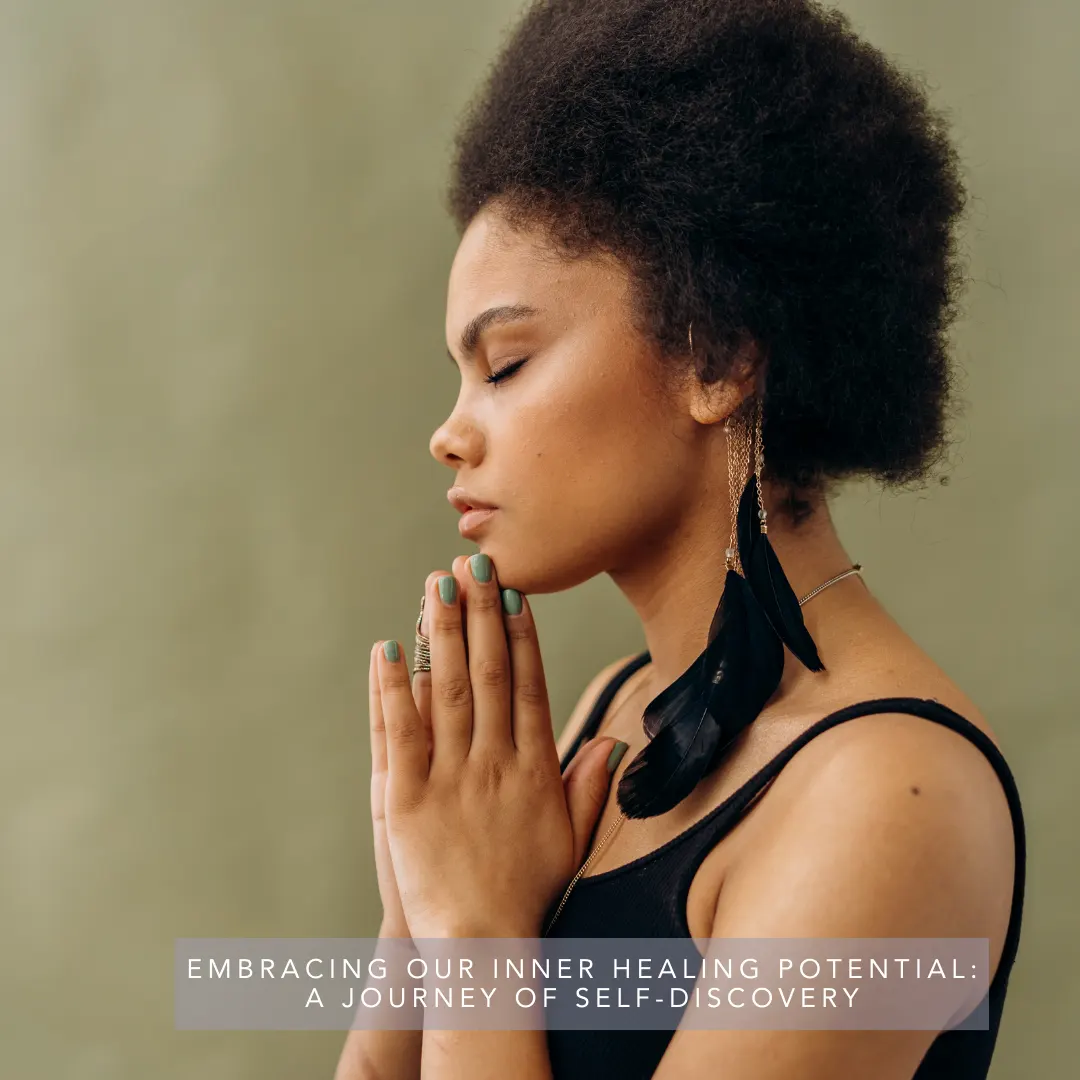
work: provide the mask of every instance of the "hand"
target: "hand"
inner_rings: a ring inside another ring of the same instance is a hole
[[[369,654],[369,709],[372,771],[371,780],[371,807],[377,880],[383,909],[383,918],[379,936],[398,938],[410,937],[401,903],[386,836],[385,815],[385,791],[387,775],[386,735],[379,688],[376,652],[382,645],[376,641]],[[427,734],[429,753],[431,748],[430,715],[430,696],[431,680],[429,671],[414,672],[412,683],[413,698]],[[429,595],[434,580],[446,572],[434,571],[425,582],[425,595]],[[429,635],[428,604],[425,605],[421,626],[421,634]]]
[[[424,616],[431,640],[430,713],[425,717],[414,698],[402,652],[391,662],[381,647],[374,650],[387,757],[384,797],[384,828],[402,909],[412,937],[539,935],[542,917],[579,864],[610,785],[605,765],[612,740],[598,740],[580,755],[564,786],[552,730],[544,672],[531,611],[522,597],[520,614],[503,615],[500,591],[493,568],[488,582],[474,579],[464,557],[456,559],[452,573],[428,578]],[[456,587],[449,603],[440,600],[437,578],[446,576]]]

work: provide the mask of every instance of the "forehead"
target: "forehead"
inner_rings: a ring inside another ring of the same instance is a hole
[[[476,215],[462,236],[450,270],[447,295],[446,332],[451,344],[471,317],[490,306],[526,303],[544,310],[558,309],[564,313],[584,307],[625,304],[628,283],[625,271],[612,257],[599,254],[569,259],[560,253],[541,229],[511,229],[496,211],[485,208]]]

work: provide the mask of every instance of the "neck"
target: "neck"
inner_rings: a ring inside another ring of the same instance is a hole
[[[722,592],[727,571],[724,556],[729,528],[726,514],[683,521],[632,565],[611,572],[612,578],[634,608],[642,624],[652,662],[648,685],[652,696],[676,680],[705,649],[707,633]],[[770,542],[798,599],[848,567],[854,562],[840,541],[824,498],[815,503],[812,515],[796,528],[773,509],[765,493]],[[873,602],[859,575],[851,575],[820,592],[802,608],[804,621],[827,667],[841,644],[846,620],[837,616],[852,605]],[[814,677],[785,650],[785,669],[778,693],[786,694],[806,677]]]

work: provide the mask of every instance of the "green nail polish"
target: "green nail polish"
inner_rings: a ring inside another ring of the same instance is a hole
[[[617,741],[611,751],[607,761],[607,770],[609,774],[613,773],[624,755],[628,748],[628,744],[623,741]]]
[[[397,663],[399,656],[399,649],[396,640],[388,640],[383,643],[383,648],[384,654],[387,660],[392,663]]]
[[[492,572],[492,562],[489,556],[483,553],[478,553],[469,558],[470,569],[475,580],[481,583],[486,583],[491,580]]]
[[[510,588],[502,589],[502,600],[504,611],[510,615],[517,615],[521,613],[522,609],[522,601],[521,594],[516,590]]]
[[[456,577],[445,575],[438,579],[437,585],[440,598],[445,604],[450,605],[455,602],[457,594],[457,586]]]

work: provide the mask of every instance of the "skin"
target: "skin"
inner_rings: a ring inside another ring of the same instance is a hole
[[[480,212],[462,238],[449,278],[446,333],[462,382],[455,409],[430,439],[431,452],[474,497],[498,506],[475,540],[495,564],[492,583],[474,582],[464,556],[427,579],[433,671],[410,687],[406,665],[372,648],[373,816],[382,804],[375,845],[388,934],[406,936],[538,936],[542,913],[579,866],[589,834],[601,835],[619,811],[603,764],[613,737],[631,744],[613,781],[644,744],[641,709],[697,657],[722,588],[729,508],[724,420],[752,388],[747,378],[702,388],[635,328],[627,272],[610,257],[559,259],[541,232],[509,229],[495,204]],[[688,926],[695,937],[987,937],[993,973],[1000,956],[1011,903],[1014,853],[1011,822],[1003,790],[984,754],[956,732],[907,714],[881,714],[838,724],[803,748],[697,871],[687,903]],[[723,763],[680,806],[655,818],[624,823],[589,872],[603,872],[656,848],[699,819],[816,720],[846,703],[881,696],[937,697],[995,738],[976,707],[895,623],[859,577],[850,577],[818,594],[802,611],[828,671],[809,673],[788,654],[780,688]],[[568,589],[602,572],[610,574],[639,616],[653,661],[627,682],[567,778],[560,775],[536,631],[527,601],[520,617],[505,617],[497,601],[500,585],[531,593]],[[662,1080],[723,1075],[724,1080],[911,1077],[935,1033],[875,1031],[713,1031],[677,1030],[655,1075]],[[337,1077],[551,1077],[542,1032],[430,1032],[351,1034]],[[770,538],[797,596],[851,565],[822,499],[798,530],[782,519],[766,484]],[[460,347],[463,329],[479,313],[499,305],[529,305],[540,314],[487,327],[467,355]],[[447,572],[459,581],[459,597],[449,608],[439,602],[434,582]],[[530,359],[504,382],[491,386],[484,378],[526,355]]]

